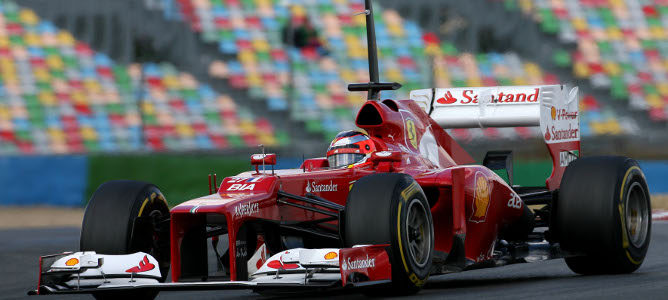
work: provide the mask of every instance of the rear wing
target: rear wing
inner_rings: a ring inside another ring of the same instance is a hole
[[[578,87],[569,88],[564,85],[536,85],[534,86],[506,86],[486,87],[440,88],[414,90],[410,92],[410,98],[416,102],[437,123],[444,128],[473,128],[539,126],[544,140],[547,145],[553,160],[553,171],[551,177],[547,179],[546,184],[550,190],[558,188],[562,176],[566,166],[580,155],[580,139],[578,101]]]

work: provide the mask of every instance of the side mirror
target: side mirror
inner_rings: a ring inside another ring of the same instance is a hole
[[[272,153],[273,154],[255,154],[251,155],[251,165],[255,166],[256,173],[260,174],[259,173],[259,166],[270,165],[272,166],[272,175],[273,173],[273,166],[276,165],[277,159],[277,155]]]
[[[251,155],[251,165],[276,165],[277,157],[277,155],[272,153],[273,154],[255,154]]]
[[[401,161],[402,156],[402,152],[392,151],[378,151],[371,154],[370,160],[373,164],[376,170],[383,172],[392,172],[393,168],[393,163]]]
[[[401,152],[391,151],[380,151],[376,152],[373,152],[370,158],[371,161],[375,163],[384,162],[400,162],[401,160]]]

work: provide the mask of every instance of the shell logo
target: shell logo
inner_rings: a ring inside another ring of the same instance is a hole
[[[328,260],[334,259],[338,257],[338,254],[335,252],[327,252],[329,253],[325,254],[324,258]]]
[[[486,176],[481,172],[477,172],[475,176],[475,184],[474,197],[472,207],[473,212],[469,220],[477,223],[485,221],[490,202],[490,196],[491,196],[489,183]]]
[[[76,258],[71,258],[65,262],[65,265],[68,266],[73,266],[78,264],[79,262],[80,261]]]

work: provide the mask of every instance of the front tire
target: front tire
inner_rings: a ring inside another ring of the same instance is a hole
[[[169,210],[166,200],[160,191],[155,185],[144,182],[124,180],[106,182],[97,189],[91,198],[85,210],[82,226],[80,241],[80,251],[95,251],[101,254],[119,255],[140,252],[144,252],[153,256],[158,262],[162,277],[161,282],[165,280],[170,269],[169,222]],[[106,292],[94,294],[97,299],[153,299],[158,295],[157,291],[151,290],[139,290],[135,292]]]
[[[638,269],[644,260],[650,242],[651,228],[651,208],[649,192],[644,175],[636,161],[625,157],[592,157],[577,159],[568,166],[563,176],[556,209],[555,231],[562,249],[578,254],[565,259],[570,269],[579,274],[630,273]]]
[[[391,293],[398,294],[412,294],[417,293],[427,280],[430,272],[434,251],[434,241],[433,224],[429,205],[423,190],[412,177],[406,174],[390,173],[383,173],[370,175],[357,180],[354,184],[348,196],[345,210],[344,223],[344,238],[346,247],[367,244],[390,244],[390,259],[392,267],[392,286]]]

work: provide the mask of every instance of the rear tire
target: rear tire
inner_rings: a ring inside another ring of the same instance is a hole
[[[556,207],[556,219],[554,223],[554,230],[562,249],[578,255],[565,258],[568,268],[579,274],[601,274],[630,273],[639,268],[644,259],[650,242],[651,230],[651,208],[649,192],[644,175],[636,161],[625,157],[589,157],[576,160],[567,167],[563,177]]]
[[[101,254],[117,255],[144,252],[150,254],[159,262],[159,266],[162,277],[160,281],[164,282],[170,269],[169,222],[169,210],[166,200],[160,191],[155,185],[144,182],[124,180],[106,182],[97,189],[91,198],[85,210],[82,226],[80,241],[80,251],[95,251]],[[140,290],[135,292],[109,292],[93,294],[97,299],[116,299],[127,297],[134,299],[154,299],[159,292],[151,290]]]
[[[391,173],[384,173],[370,175],[357,180],[354,184],[348,196],[345,211],[344,224],[344,238],[346,247],[367,244],[390,244],[390,259],[392,267],[392,289],[385,292],[396,294],[413,294],[418,292],[428,278],[432,265],[434,242],[433,224],[429,205],[423,190],[411,176],[405,174]]]

